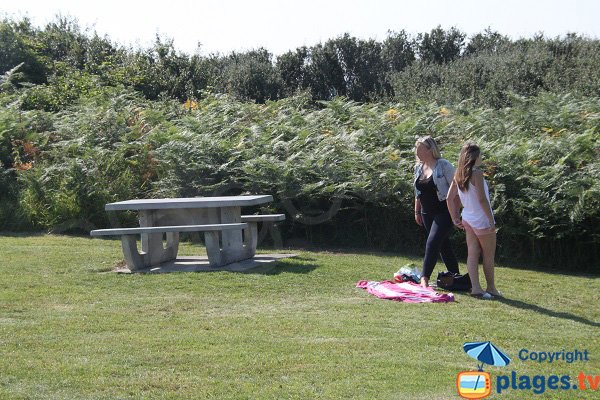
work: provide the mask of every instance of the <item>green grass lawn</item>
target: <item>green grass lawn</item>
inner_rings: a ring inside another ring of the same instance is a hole
[[[391,280],[393,273],[406,263],[420,260],[388,254],[357,254],[299,251],[297,258],[284,260],[271,270],[246,274],[225,272],[119,275],[108,271],[122,258],[119,241],[60,236],[1,236],[0,241],[0,399],[138,399],[142,398],[253,399],[457,399],[455,380],[459,371],[475,369],[477,362],[462,351],[463,342],[490,340],[513,359],[508,367],[485,367],[492,375],[493,399],[549,398],[598,399],[598,391],[550,390],[537,396],[530,391],[509,389],[500,394],[495,393],[497,375],[571,375],[574,383],[579,372],[600,376],[599,305],[600,287],[598,277],[560,274],[501,267],[496,268],[498,286],[508,299],[500,301],[480,301],[458,293],[453,304],[408,304],[378,299],[355,287],[357,280]],[[517,359],[520,349],[535,351],[588,350],[590,361],[538,363]],[[183,244],[181,254],[194,254],[201,251],[195,246]]]

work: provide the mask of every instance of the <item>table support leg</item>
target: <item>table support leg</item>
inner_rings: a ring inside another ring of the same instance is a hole
[[[144,264],[144,268],[148,268],[156,266],[164,262],[176,259],[178,251],[179,239],[179,232],[166,232],[166,247],[163,246],[163,233],[147,234],[141,234],[141,245]],[[162,215],[153,210],[141,210],[139,215],[140,227],[161,226],[161,220],[167,219]]]
[[[219,238],[219,232],[215,231],[213,232],[205,232],[205,242],[206,248],[209,264],[213,267],[217,267],[221,266],[225,264],[223,255],[220,247]]]
[[[247,258],[251,258],[255,256],[257,246],[258,236],[258,230],[256,222],[248,222],[248,228],[244,230],[244,249],[246,252]]]
[[[255,254],[258,236],[256,223],[248,223],[248,228],[244,230],[243,240],[239,245],[226,247],[225,240],[225,233],[237,232],[241,240],[242,230],[237,231],[213,232],[205,232],[205,242],[209,264],[213,267],[218,267],[235,262],[252,258]],[[221,235],[223,243],[223,245],[219,239]]]
[[[126,263],[131,271],[151,268],[155,267],[164,262],[175,259],[177,255],[179,240],[179,232],[167,232],[167,249],[163,248],[162,239],[162,234],[157,234],[147,235],[152,237],[150,241],[146,241],[146,251],[139,252],[137,246],[137,235],[122,235],[121,240],[123,252]],[[153,240],[155,242],[152,248]],[[143,243],[142,241],[142,248],[144,248]],[[158,242],[157,238],[161,240]]]
[[[137,248],[137,239],[136,235],[122,235],[121,240],[122,248],[125,260],[127,265],[131,271],[134,271],[143,269],[145,265],[144,258],[144,254],[140,254]]]
[[[167,242],[164,251],[164,261],[172,260],[176,259],[178,253],[179,237],[179,232],[167,232],[166,235]]]
[[[221,232],[221,247],[219,250],[219,241],[213,238],[207,240],[207,253],[209,257],[209,262],[211,266],[219,266],[251,258],[254,254],[250,254],[244,246],[244,242],[242,236],[242,230],[229,230]],[[219,223],[241,223],[241,207],[221,207],[219,213]],[[208,244],[209,240],[213,243],[210,247]],[[211,259],[211,252],[213,256],[214,263]],[[216,233],[215,237],[220,236]]]
[[[222,239],[222,249],[225,251],[234,250],[238,250],[242,248],[242,234],[241,230],[229,230],[227,231],[223,231],[221,235]],[[220,209],[220,223],[224,224],[229,223],[241,223],[241,211],[240,207],[224,207]]]

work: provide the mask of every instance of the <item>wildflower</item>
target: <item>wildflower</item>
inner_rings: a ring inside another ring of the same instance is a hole
[[[444,107],[441,107],[440,111],[438,112],[442,115],[446,116],[450,114],[448,109]]]
[[[399,117],[399,113],[396,109],[392,108],[391,108],[385,112],[385,115],[388,120],[395,120]]]
[[[324,135],[327,136],[331,136],[333,133],[333,131],[329,129],[324,129],[320,132]]]
[[[192,110],[194,110],[198,108],[198,103],[192,100],[188,99],[184,104],[184,108],[185,108],[191,111]]]
[[[38,148],[33,145],[32,143],[26,141],[24,142],[23,143],[23,147],[24,153],[28,156],[34,156],[39,152]]]
[[[388,154],[388,158],[392,161],[396,161],[400,158],[399,155],[400,151],[397,149]]]
[[[566,131],[566,128],[563,128],[558,131],[555,132],[551,135],[554,137],[559,137],[562,133]]]
[[[14,164],[14,168],[19,171],[26,171],[32,169],[33,165],[33,163],[31,162],[23,163],[19,162]]]

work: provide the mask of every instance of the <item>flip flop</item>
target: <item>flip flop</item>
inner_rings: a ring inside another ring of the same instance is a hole
[[[471,298],[472,297],[483,300],[489,300],[493,299],[493,296],[490,294],[486,292],[482,292],[484,293],[470,294]]]
[[[500,298],[504,298],[504,294],[503,296],[502,292],[498,291],[497,293],[486,292],[488,293],[494,297]]]

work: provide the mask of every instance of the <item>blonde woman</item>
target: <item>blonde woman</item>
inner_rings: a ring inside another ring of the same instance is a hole
[[[495,287],[494,274],[494,263],[496,244],[496,236],[495,221],[491,206],[488,187],[482,172],[479,168],[482,162],[480,148],[474,144],[465,144],[461,150],[457,168],[454,179],[449,189],[447,200],[448,207],[454,224],[458,227],[465,230],[468,249],[467,268],[472,284],[472,290],[471,295],[479,298],[490,299],[494,296],[502,296]],[[481,255],[483,263],[483,269],[487,285],[485,292],[479,281],[478,264]],[[455,200],[458,195],[463,207],[462,214]]]
[[[452,220],[446,202],[446,196],[454,175],[454,168],[450,162],[442,158],[436,142],[430,135],[418,139],[415,144],[415,151],[417,159],[414,175],[415,201],[414,206],[415,220],[418,225],[424,226],[428,234],[421,274],[421,285],[427,288],[432,273],[440,254],[448,271],[459,274],[458,262],[452,249],[448,237],[453,228]]]

